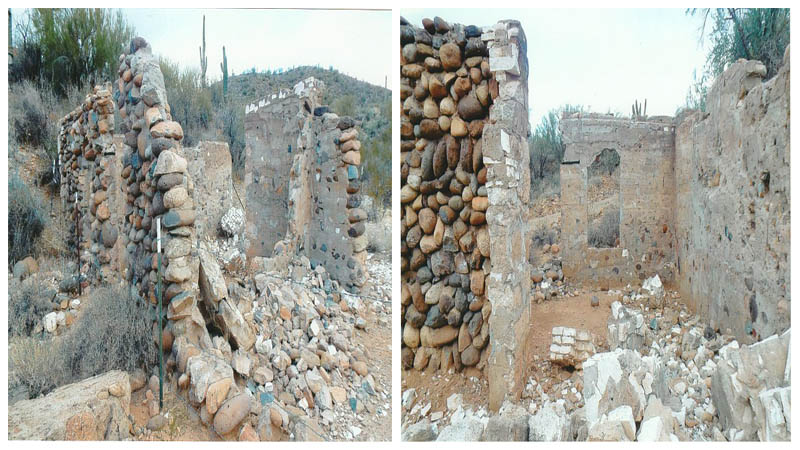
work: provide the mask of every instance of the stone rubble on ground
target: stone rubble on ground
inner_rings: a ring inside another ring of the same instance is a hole
[[[578,440],[641,441],[791,440],[790,330],[747,345],[738,343],[729,333],[720,334],[698,319],[681,303],[678,293],[665,291],[656,276],[646,280],[642,288],[608,292],[620,300],[612,303],[609,313],[607,345],[602,345],[571,374],[560,367],[572,365],[567,348],[580,331],[567,327],[554,327],[551,334],[553,339],[548,358],[533,357],[537,370],[552,376],[530,378],[523,392],[520,407],[527,403],[527,440],[548,441]],[[462,396],[455,394],[447,399],[448,410],[438,422],[437,440],[483,438],[514,439],[514,422],[508,413],[478,416],[480,420],[463,412],[473,407],[463,404]],[[419,420],[430,421],[425,414],[420,414],[420,395],[417,388],[404,391],[404,430],[411,430]],[[430,433],[418,433],[413,436],[433,438]],[[458,416],[450,409],[458,409]]]
[[[371,372],[369,350],[356,344],[354,337],[368,310],[389,325],[390,305],[386,302],[388,291],[385,285],[366,291],[376,296],[373,301],[346,294],[321,265],[312,266],[307,258],[300,256],[291,261],[289,277],[273,272],[257,272],[251,280],[233,279],[226,283],[212,253],[201,251],[201,291],[206,298],[207,308],[218,308],[215,324],[239,348],[233,352],[225,339],[214,338],[215,348],[210,352],[189,351],[176,344],[179,362],[183,353],[198,352],[187,360],[190,401],[204,405],[208,422],[221,434],[239,430],[239,426],[250,414],[252,427],[258,428],[257,417],[262,410],[276,410],[278,426],[288,433],[298,433],[310,439],[319,434],[326,439],[355,439],[369,426],[371,416],[389,414],[392,390],[385,380],[377,381]],[[388,263],[370,265],[376,272],[389,272]]]

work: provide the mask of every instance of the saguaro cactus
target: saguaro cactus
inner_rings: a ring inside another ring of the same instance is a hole
[[[227,97],[228,87],[228,74],[227,59],[226,55],[225,46],[223,46],[223,60],[220,64],[221,69],[223,76],[223,98]]]
[[[200,56],[201,78],[201,82],[203,87],[207,86],[206,85],[207,62],[206,51],[205,28],[205,16],[203,16],[202,46],[199,49]]]
[[[632,106],[632,114],[631,118],[635,120],[642,119],[646,118],[646,113],[647,99],[645,99],[643,105],[638,103],[637,99]]]

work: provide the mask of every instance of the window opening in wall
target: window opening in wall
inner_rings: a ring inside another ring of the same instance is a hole
[[[606,148],[596,155],[587,171],[587,202],[589,223],[587,239],[589,247],[602,248],[615,248],[620,246],[620,219],[621,215],[620,182],[620,158],[617,150]]]

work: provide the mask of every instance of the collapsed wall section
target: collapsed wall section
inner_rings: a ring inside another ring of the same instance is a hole
[[[518,21],[503,21],[486,28],[448,23],[439,18],[424,21],[420,29],[401,19],[401,178],[402,362],[404,369],[431,370],[468,367],[489,368],[490,406],[497,409],[505,396],[520,395],[522,362],[514,357],[525,339],[528,320],[527,257],[513,239],[523,239],[521,221],[529,190],[527,140],[529,129],[527,110],[527,65],[525,37]],[[489,327],[498,313],[503,323]]]
[[[320,264],[347,290],[355,291],[366,282],[367,272],[365,267],[367,240],[365,228],[366,213],[360,209],[360,180],[361,146],[353,119],[336,115],[320,104],[324,84],[318,80],[309,78],[300,82],[291,90],[283,90],[246,107],[245,118],[246,147],[245,184],[247,210],[245,224],[245,244],[248,257],[302,254],[309,258],[313,266]]]
[[[637,284],[656,273],[667,283],[675,280],[674,265],[675,241],[673,219],[675,209],[674,130],[671,118],[631,119],[614,117],[609,115],[576,113],[571,117],[563,118],[559,123],[565,145],[564,163],[560,167],[562,214],[562,269],[565,277],[607,288],[623,287],[629,283]],[[599,206],[589,197],[588,168],[604,150],[614,150],[619,156],[619,244],[611,248],[597,248],[589,245],[590,209]]]
[[[790,78],[789,47],[787,47],[783,65],[776,76],[767,82],[761,82],[767,70],[760,62],[740,60],[733,64],[716,80],[707,96],[708,113],[696,112],[682,120],[676,131],[676,217],[678,286],[683,297],[715,327],[723,331],[729,328],[739,340],[747,336],[764,337],[785,331],[790,325]]]

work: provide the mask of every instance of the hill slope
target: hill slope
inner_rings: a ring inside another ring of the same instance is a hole
[[[342,115],[351,115],[362,122],[362,129],[366,133],[365,140],[371,140],[381,135],[385,129],[391,128],[391,90],[362,81],[336,71],[313,66],[301,66],[281,73],[271,72],[266,73],[250,72],[229,77],[229,85],[228,90],[229,100],[243,107],[248,103],[268,95],[280,89],[289,89],[305,78],[312,76],[324,82],[325,86],[323,101],[331,106],[332,110]],[[211,87],[221,89],[221,82],[217,81]]]

